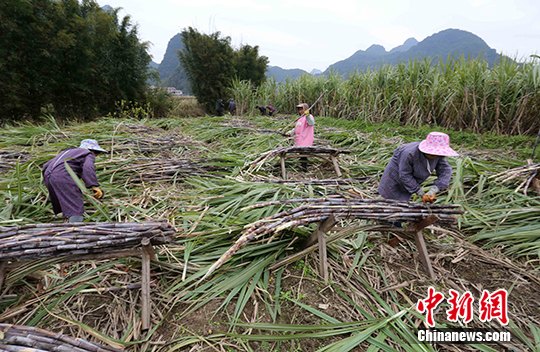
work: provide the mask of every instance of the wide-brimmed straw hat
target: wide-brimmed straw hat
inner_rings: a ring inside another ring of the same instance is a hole
[[[105,153],[107,153],[107,151],[99,146],[98,142],[96,140],[92,139],[84,139],[86,140],[82,140],[80,144],[80,148],[87,149],[93,151]]]
[[[426,139],[422,141],[419,145],[419,150],[424,153],[439,156],[448,156],[452,157],[460,155],[450,147],[450,139],[448,135],[444,133],[438,132],[432,132],[427,135]]]

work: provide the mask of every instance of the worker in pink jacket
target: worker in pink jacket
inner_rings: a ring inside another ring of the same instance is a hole
[[[314,141],[314,129],[315,121],[313,116],[309,112],[309,108],[308,104],[304,103],[297,104],[297,111],[300,117],[297,119],[296,124],[294,130],[294,146],[312,146]]]
[[[308,147],[313,145],[314,139],[314,129],[315,121],[313,116],[309,112],[309,107],[307,103],[301,103],[296,106],[299,117],[295,124],[295,128],[288,134],[294,137],[294,146],[299,147]],[[300,157],[300,166],[302,171],[307,171],[308,167],[308,161],[306,157]]]

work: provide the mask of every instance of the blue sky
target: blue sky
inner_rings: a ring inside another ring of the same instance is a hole
[[[99,4],[122,8],[121,15],[129,14],[138,27],[141,39],[151,42],[150,51],[155,62],[160,63],[171,37],[189,25],[205,33],[219,31],[232,39],[232,44],[237,47],[242,44],[259,45],[261,55],[269,56],[270,64],[287,68],[299,68],[310,71],[314,68],[325,70],[330,64],[348,57],[358,50],[364,50],[372,44],[381,44],[388,50],[403,43],[407,38],[414,37],[420,41],[435,33],[448,28],[456,28],[470,31],[485,40],[489,46],[512,57],[522,58],[534,53],[540,53],[540,1],[530,0],[457,0],[452,1],[422,0],[337,0],[333,1],[323,0],[221,0],[97,0]]]

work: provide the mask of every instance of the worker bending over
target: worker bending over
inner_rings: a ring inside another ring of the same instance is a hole
[[[70,148],[61,152],[55,157],[44,164],[42,173],[45,184],[49,192],[49,198],[52,204],[55,215],[62,213],[66,221],[70,222],[83,222],[84,204],[82,192],[68,172],[64,162],[68,165],[79,178],[81,178],[87,187],[93,189],[93,194],[96,199],[101,199],[103,196],[103,192],[99,187],[94,164],[97,153],[107,153],[104,149],[100,147],[97,141],[92,139],[85,139],[81,143],[79,148]]]
[[[432,132],[427,135],[426,139],[420,142],[414,142],[402,145],[395,150],[393,155],[383,174],[378,190],[380,195],[386,199],[392,199],[402,201],[409,201],[414,193],[423,198],[422,201],[431,203],[435,201],[438,192],[446,189],[449,185],[452,173],[452,169],[445,157],[449,156],[454,157],[459,155],[450,146],[450,140],[448,135],[440,132]],[[423,192],[421,185],[435,170],[437,178],[427,193]]]

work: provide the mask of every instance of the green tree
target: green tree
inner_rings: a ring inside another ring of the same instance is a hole
[[[16,120],[27,117],[38,117],[43,107],[51,107],[62,116],[76,115],[80,117],[90,117],[114,110],[116,100],[140,100],[145,98],[146,89],[147,69],[150,58],[147,52],[147,44],[139,41],[136,27],[132,26],[128,16],[119,21],[116,10],[109,12],[102,10],[96,2],[91,0],[5,0],[0,3],[0,79],[0,103],[3,108],[0,112],[0,120]]]
[[[179,52],[179,57],[186,71],[192,89],[199,102],[209,111],[213,111],[216,100],[225,97],[226,92],[232,81],[235,72],[233,64],[234,53],[230,43],[230,37],[221,37],[220,31],[210,34],[204,34],[191,27],[189,27],[181,32],[185,49]]]
[[[236,51],[232,48],[230,37],[221,37],[220,31],[210,34],[202,34],[192,27],[182,30],[181,36],[185,47],[179,53],[180,60],[188,76],[193,93],[209,112],[214,110],[216,100],[225,98],[234,78],[249,81],[256,87],[264,81],[268,58],[264,56],[259,56],[258,46],[243,45]]]
[[[263,83],[265,79],[265,74],[268,63],[268,58],[265,56],[259,56],[259,46],[242,45],[235,53],[234,58],[234,66],[236,74],[236,78],[239,80],[251,81],[252,84],[257,87]]]

